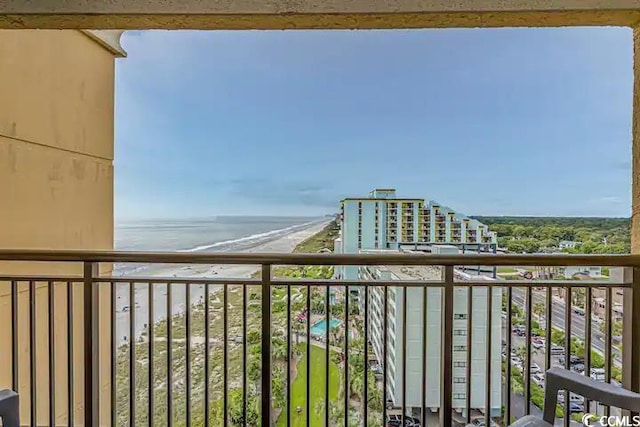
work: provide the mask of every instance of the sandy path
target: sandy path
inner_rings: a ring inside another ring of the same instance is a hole
[[[169,278],[174,277],[231,278],[248,278],[261,267],[254,265],[160,265],[151,267],[139,273],[138,275]],[[298,244],[322,230],[329,222],[327,221],[279,237],[242,252],[278,252],[291,253]],[[129,337],[130,313],[122,310],[126,307],[131,307],[129,296],[129,284],[117,284],[116,297],[116,339],[121,343],[125,342]],[[135,290],[135,335],[138,336],[142,332],[149,321],[148,304],[148,284],[138,284]],[[154,285],[154,318],[156,322],[166,317],[166,299],[167,285]],[[172,298],[173,313],[179,313],[185,310],[185,285],[173,285]],[[204,285],[191,285],[191,303],[196,303],[202,300],[204,293]]]

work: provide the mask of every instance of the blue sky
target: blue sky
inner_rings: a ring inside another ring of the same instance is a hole
[[[122,40],[129,57],[117,61],[116,100],[116,218],[197,217],[232,214],[313,215],[335,212],[342,197],[364,195],[374,187],[397,188],[399,195],[432,199],[468,214],[630,216],[630,171],[632,67],[631,31],[619,28],[374,31],[126,32]]]

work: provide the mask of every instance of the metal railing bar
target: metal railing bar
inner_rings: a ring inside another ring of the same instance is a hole
[[[633,286],[632,284],[627,282],[593,281],[582,281],[578,283],[575,281],[555,280],[557,281],[542,281],[530,280],[526,281],[514,280],[476,281],[458,281],[454,282],[456,286],[463,286],[492,287],[509,288],[507,287],[530,288],[578,288],[576,287],[587,288],[617,287],[628,288]]]
[[[286,313],[287,317],[286,324],[287,335],[286,342],[286,358],[287,362],[286,377],[286,426],[291,426],[291,370],[290,366],[291,362],[291,340],[292,328],[291,319],[292,315],[291,304],[291,287],[290,285],[286,287],[287,291],[287,308]]]
[[[205,354],[204,359],[204,422],[205,427],[210,426],[210,349],[210,285],[205,283],[204,296],[204,327],[205,341],[204,350]]]
[[[363,357],[364,361],[363,368],[364,369],[363,384],[364,388],[363,393],[363,419],[366,426],[368,423],[368,408],[369,404],[368,399],[368,357],[369,335],[369,288],[365,286],[364,291],[364,340]],[[406,330],[406,320],[405,322],[405,332]],[[404,399],[403,404],[404,406]]]
[[[310,381],[311,377],[310,373],[311,369],[311,339],[310,328],[311,324],[310,320],[311,314],[311,287],[307,287],[306,302],[307,311],[306,316],[306,344],[307,342],[305,358],[306,356],[306,388],[305,393],[306,398],[305,401],[306,411],[305,409],[306,426],[310,426],[310,399],[311,395],[310,390]]]
[[[553,289],[547,287],[545,297],[546,297],[545,316],[545,325],[546,329],[545,334],[545,371],[551,368],[551,344],[552,322],[553,304],[552,295]]]
[[[488,426],[492,425],[491,416],[491,377],[492,337],[492,321],[493,291],[493,287],[487,287],[487,303],[486,338],[486,372],[485,395],[485,425]]]
[[[426,385],[427,381],[426,366],[427,338],[428,338],[427,333],[428,320],[427,313],[428,302],[427,298],[428,288],[424,287],[423,290],[423,296],[422,307],[423,311],[422,338],[422,357],[421,368],[422,372],[421,391],[421,417],[422,425],[426,427]],[[387,331],[386,333],[387,323],[387,303],[386,299],[387,297],[386,293],[388,288],[385,288],[385,368],[384,372],[385,376],[385,392],[386,390],[387,367],[386,356],[386,348],[387,344],[386,339]],[[383,405],[386,407],[386,398]]]
[[[453,266],[447,266],[444,270],[444,279],[445,285],[442,294],[442,305],[441,322],[442,332],[441,345],[442,349],[441,360],[442,365],[441,370],[442,375],[441,380],[441,390],[440,397],[441,401],[440,408],[440,426],[448,426],[452,425],[452,349],[453,333],[454,289],[453,282],[454,270]]]
[[[110,366],[109,371],[111,386],[110,392],[111,406],[110,416],[111,418],[111,425],[114,426],[117,424],[117,392],[116,369],[117,355],[116,332],[116,322],[115,318],[116,308],[116,283],[110,283],[110,311],[109,315],[110,319]]]
[[[265,263],[262,267],[261,281],[262,280],[261,290],[262,306],[262,337],[261,335],[262,343],[261,355],[262,359],[261,386],[261,406],[262,410],[261,414],[262,426],[271,426],[271,361],[271,303],[271,265]],[[307,373],[310,371],[309,360],[307,360]],[[307,400],[307,417],[309,416],[308,411],[309,405]],[[309,339],[307,342],[307,350],[310,346]],[[307,315],[308,320],[310,316],[310,311]],[[307,390],[309,385],[307,381]]]
[[[155,340],[154,331],[155,322],[154,317],[154,287],[150,284],[148,284],[148,362],[148,422],[152,427],[154,424],[154,338]]]
[[[585,341],[584,345],[585,351],[584,357],[585,375],[590,376],[591,364],[591,352],[592,330],[592,288],[586,288],[585,307]],[[590,408],[590,401],[585,398],[584,401],[584,407],[586,412],[589,412]]]
[[[613,296],[611,288],[607,288],[606,291],[605,325],[605,335],[604,356],[605,382],[610,383],[611,381],[611,372],[612,350],[612,326],[613,328],[612,316]],[[606,405],[605,408],[605,415],[610,417],[610,406]]]
[[[167,313],[167,421],[169,426],[173,426],[173,373],[172,358],[173,338],[173,334],[172,330],[173,326],[172,317],[173,319],[172,294],[172,283],[168,282],[166,285],[167,289],[166,309]]]
[[[349,320],[349,310],[350,292],[349,285],[345,285],[345,340],[344,363],[344,427],[349,426],[349,381],[349,334],[348,332],[350,327]],[[386,359],[385,361],[385,367],[386,365]],[[386,345],[385,350],[386,352]]]
[[[570,370],[571,346],[571,340],[572,336],[571,331],[572,309],[572,288],[567,288],[565,295],[565,369]],[[569,402],[570,404],[568,389],[563,392],[565,397],[564,402],[564,426],[569,427],[570,419]]]
[[[466,362],[466,382],[465,386],[466,396],[466,400],[465,407],[467,424],[471,423],[471,372],[472,374],[471,367],[472,335],[473,329],[472,321],[473,305],[473,287],[469,286],[467,289],[467,312],[466,327],[467,325],[466,352],[465,356]]]
[[[48,321],[49,331],[48,336],[49,358],[49,425],[51,426],[55,426],[55,400],[55,350],[55,302],[54,283],[50,281],[48,284]]]
[[[0,281],[7,282],[11,281],[20,282],[27,282],[31,281],[38,282],[47,282],[51,281],[56,282],[61,282],[74,281],[78,282],[83,280],[83,276],[71,275],[56,276],[44,275],[14,275],[0,274]]]
[[[135,323],[136,319],[135,312],[136,306],[135,295],[136,285],[130,282],[129,287],[129,366],[129,409],[130,413],[129,420],[129,425],[132,427],[136,425],[136,392],[135,388],[136,380],[136,354]]]
[[[229,369],[228,364],[228,286],[223,287],[223,409],[223,425],[228,425],[228,373]]]
[[[169,277],[156,277],[130,276],[106,277],[107,276],[96,279],[95,283],[118,282],[144,284],[161,285],[170,282],[177,285],[188,284],[193,284],[204,285],[208,284],[213,285],[227,286],[240,285],[260,285],[260,279],[244,278],[191,278]]]
[[[383,417],[382,425],[386,425],[387,421],[387,400],[388,378],[388,292],[389,288],[385,286],[383,292],[384,296],[383,307],[384,312],[383,317],[383,388],[382,399],[383,397],[382,414],[382,419]],[[425,372],[424,370],[425,364],[423,359],[423,395],[424,397],[425,383]],[[422,415],[423,421],[422,425],[425,425],[424,420],[424,399],[423,397],[422,408],[423,410]],[[425,314],[426,316],[426,309]]]
[[[325,412],[325,425],[329,427],[329,410],[330,402],[329,397],[330,375],[329,376],[330,368],[330,335],[331,325],[330,302],[330,287],[325,287],[325,303],[326,329],[325,341],[326,345],[325,358]]]
[[[191,319],[192,315],[191,298],[191,284],[185,284],[185,346],[186,350],[185,361],[185,365],[186,403],[186,427],[191,427],[192,417],[191,413],[192,411],[191,405],[192,399],[192,376],[188,374],[191,373],[191,357],[192,353],[191,330]]]
[[[247,344],[247,308],[249,303],[248,294],[248,286],[243,283],[243,307],[242,311],[243,323],[242,330],[243,328],[243,340],[242,344],[243,359],[242,391],[242,411],[243,421],[246,425],[247,411],[247,399],[248,395],[247,384],[248,349]]]
[[[512,346],[512,314],[513,292],[513,288],[507,288],[507,296],[506,319],[507,323],[506,328],[506,379],[505,384],[506,388],[505,393],[505,416],[504,425],[509,425],[511,422],[511,394],[512,386],[511,388],[512,380],[511,356]]]
[[[524,401],[525,415],[530,415],[531,411],[531,374],[530,369],[532,360],[531,359],[531,344],[532,312],[533,288],[529,286],[526,290],[525,307],[525,362],[523,375],[525,396]],[[489,344],[491,341],[487,341]]]
[[[194,264],[316,265],[424,265],[445,266],[474,265],[493,266],[590,266],[594,265],[627,267],[640,266],[640,255],[511,255],[446,255],[402,254],[314,254],[292,253],[222,253],[145,252],[65,250],[24,250],[2,249],[0,253],[0,260],[5,261],[95,262],[141,263]]]
[[[73,282],[67,282],[67,361],[67,365],[68,409],[68,427],[74,426],[74,355],[74,312],[73,308],[74,304],[74,289]]]
[[[30,347],[30,403],[30,425],[33,427],[37,425],[37,411],[36,372],[36,307],[35,282],[30,280],[29,285],[29,309],[30,327],[29,331]]]
[[[129,283],[161,285],[170,282],[176,284],[246,285],[260,285],[260,279],[244,278],[196,278],[164,277],[132,276],[120,276],[114,277],[104,276],[95,278],[94,284],[106,284],[111,282],[120,283]],[[540,287],[544,288],[555,287],[579,287],[602,288],[611,287],[630,288],[634,285],[630,282],[618,282],[595,280],[583,281],[578,284],[574,281],[568,280],[547,281],[515,280],[488,280],[484,281],[470,280],[454,280],[455,286],[473,286],[522,287]],[[391,282],[379,280],[352,280],[342,279],[338,281],[344,285],[363,286],[442,287],[443,281],[399,280]],[[57,276],[31,275],[1,275],[0,281],[58,281],[62,282],[69,281],[82,281],[82,276]],[[337,280],[317,279],[299,279],[293,278],[281,279],[273,278],[272,285],[318,286],[335,286]],[[421,265],[432,265],[430,262]]]
[[[496,280],[476,281],[468,280],[453,281],[454,287],[465,287],[469,286],[484,287],[497,287],[504,288],[508,287],[535,288],[542,288],[557,287],[562,288],[589,287],[593,288],[612,287],[617,287],[628,288],[633,287],[631,283],[623,282],[583,281],[578,284],[574,281],[565,281],[559,280],[551,282],[545,281]],[[273,279],[273,285],[317,286],[319,287],[328,286],[335,286],[336,282],[346,285],[368,287],[386,286],[399,287],[426,287],[439,288],[443,287],[444,282],[433,280],[393,280],[392,282],[381,280],[313,279],[306,278],[302,279],[290,278],[292,279]]]
[[[19,393],[19,370],[18,337],[18,288],[18,282],[14,280],[11,283],[11,305],[12,327],[11,337],[12,343],[12,388],[15,392]]]
[[[406,427],[406,420],[407,414],[406,410],[407,374],[406,363],[407,365],[407,304],[408,300],[407,295],[407,288],[402,288],[402,304],[403,302],[402,318],[402,387],[401,391],[402,395],[402,426]],[[368,311],[366,306],[365,309],[365,319],[368,318]],[[365,369],[367,365],[367,361],[365,356]],[[368,346],[365,338],[365,348]],[[367,376],[367,372],[365,371],[365,379]]]

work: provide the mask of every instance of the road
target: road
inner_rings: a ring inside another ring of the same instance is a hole
[[[562,330],[565,330],[565,304],[563,299],[553,296],[552,313],[552,325]],[[577,338],[584,340],[585,332],[585,316],[572,312],[571,315],[571,336]],[[597,325],[594,329],[594,324],[599,325],[592,315],[592,329],[591,342],[592,348],[604,356],[605,342],[605,338]],[[513,288],[513,300],[515,304],[521,307],[524,312],[526,294],[524,289]],[[546,294],[535,290],[532,292],[533,296],[532,306],[540,302],[546,304]],[[620,366],[621,355],[618,347],[613,346],[613,354],[617,356],[614,360],[615,366]],[[545,321],[545,314],[540,316],[540,320]]]

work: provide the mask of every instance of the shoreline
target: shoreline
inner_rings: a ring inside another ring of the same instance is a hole
[[[185,278],[249,278],[260,269],[260,265],[203,265],[168,264],[163,265],[155,265],[145,268],[143,273],[144,277]],[[313,224],[301,230],[297,230],[247,249],[238,251],[243,253],[278,252],[291,253],[299,244],[323,230],[332,220],[328,220]],[[129,297],[129,284],[117,284],[116,295],[115,335],[119,345],[128,342],[129,331],[129,319],[130,313],[122,310],[127,306],[131,308]],[[135,336],[139,337],[149,322],[148,303],[148,284],[141,284],[136,286],[135,293]],[[167,317],[166,303],[167,285],[163,284],[154,285],[154,304],[153,323],[157,322]],[[179,314],[185,310],[185,285],[176,284],[172,286],[172,311],[173,315]],[[191,304],[199,303],[204,296],[204,285],[191,285]],[[211,286],[211,292],[215,293],[221,286]],[[129,276],[135,279],[136,275],[143,276],[135,273]]]

